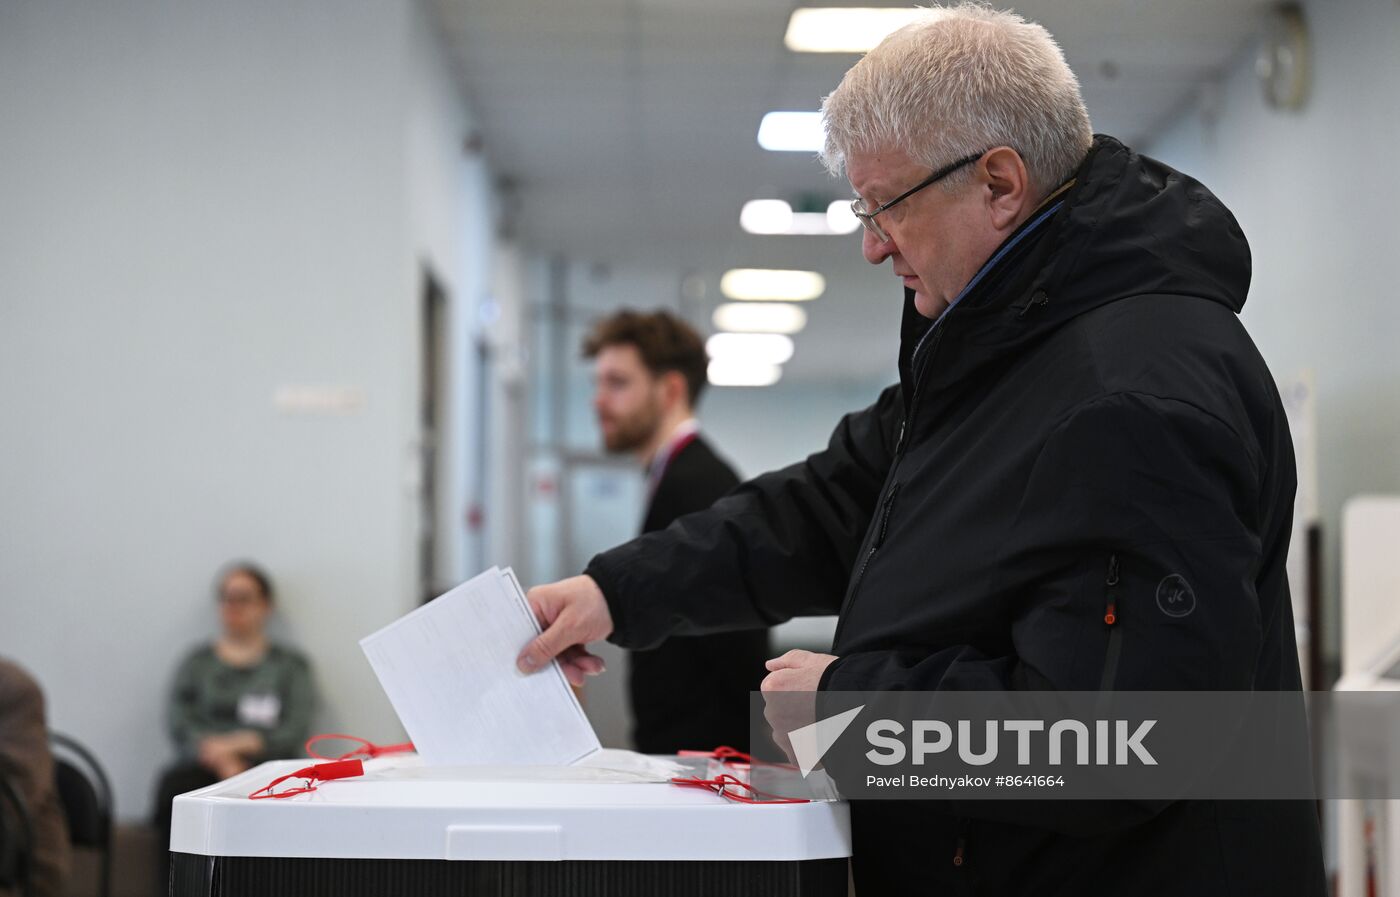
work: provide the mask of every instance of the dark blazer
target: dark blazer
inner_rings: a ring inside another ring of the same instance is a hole
[[[632,651],[629,658],[629,689],[635,723],[632,736],[638,750],[647,753],[671,753],[685,749],[703,750],[726,744],[747,752],[749,739],[748,692],[757,689],[765,673],[764,662],[771,656],[767,629],[754,629],[699,636],[674,636],[651,650]],[[698,435],[672,458],[656,488],[643,522],[643,533],[663,529],[680,516],[705,509],[741,482],[731,467]]]

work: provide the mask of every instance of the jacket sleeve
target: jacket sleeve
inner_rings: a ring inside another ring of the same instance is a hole
[[[666,529],[641,537],[595,557],[584,571],[599,584],[608,602],[616,630],[609,640],[631,649],[651,648],[672,634],[696,635],[727,630],[767,627],[801,615],[835,614],[839,608],[852,565],[892,461],[902,410],[899,386],[890,386],[869,408],[844,416],[824,450],[799,463],[747,482],[706,510],[681,517]]]
[[[1291,473],[1277,495],[1262,495],[1265,478],[1257,442],[1195,406],[1175,400],[1137,394],[1114,394],[1082,405],[1059,423],[1035,461],[1007,548],[989,560],[989,599],[1010,601],[1016,609],[1007,650],[989,650],[986,646],[956,645],[930,653],[907,649],[846,654],[827,667],[820,687],[825,690],[1055,690],[1250,690],[1262,645],[1263,620],[1255,583],[1262,564],[1262,521],[1268,514],[1291,513]],[[1070,812],[1059,802],[1045,801],[1031,809],[1047,827],[1081,834],[1143,820],[1166,804],[1080,803]],[[1000,817],[1011,811],[1026,823],[1025,805],[987,800],[966,805],[968,816]],[[1112,600],[1114,623],[1106,622]]]

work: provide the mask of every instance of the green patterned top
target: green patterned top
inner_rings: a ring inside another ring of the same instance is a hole
[[[299,757],[309,732],[316,701],[310,666],[305,657],[295,650],[272,644],[263,659],[253,666],[242,668],[227,665],[217,655],[211,643],[193,650],[178,667],[168,712],[168,728],[182,757],[192,759],[197,755],[199,742],[204,736],[242,729],[253,729],[262,735],[267,746],[262,756],[250,759],[255,763],[270,759]]]

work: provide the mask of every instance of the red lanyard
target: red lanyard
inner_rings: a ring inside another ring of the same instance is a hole
[[[691,430],[673,443],[662,448],[658,458],[654,461],[648,473],[648,496],[654,495],[659,484],[670,464],[678,454],[698,438],[698,430]]]
[[[249,799],[280,799],[317,790],[317,782],[358,776],[363,774],[363,764],[358,758],[317,764],[280,776],[265,786],[249,794]],[[277,792],[273,790],[282,783],[293,778],[305,779],[305,784]]]
[[[704,757],[727,762],[735,762],[747,764],[754,764],[755,762],[751,755],[726,745],[722,745],[710,751],[680,750],[677,755],[681,757]],[[756,761],[762,765],[779,765],[777,764],[766,764],[762,761]]]
[[[354,777],[363,775],[363,759],[370,759],[386,754],[409,752],[414,750],[412,742],[390,745],[378,745],[361,738],[337,733],[312,736],[303,747],[310,757],[328,762],[315,764],[284,775],[248,795],[249,799],[281,799],[317,790],[317,782]],[[318,743],[332,740],[341,740],[349,743],[352,749],[335,756],[326,756],[318,752],[315,747]],[[288,779],[305,779],[304,784],[279,791],[273,790]]]
[[[411,742],[389,745],[378,745],[356,736],[334,733],[313,735],[304,745],[304,749],[308,756],[322,760],[344,760],[354,758],[370,759],[387,754],[412,752],[415,748]],[[334,756],[326,756],[318,752],[314,747],[319,742],[341,740],[349,743],[351,750]]]
[[[811,802],[805,798],[789,798],[759,790],[729,774],[722,774],[710,779],[703,779],[695,777],[678,777],[670,779],[672,783],[683,786],[701,787],[713,790],[726,799],[748,804],[794,804]],[[750,792],[753,796],[745,795],[729,789],[741,788]]]
[[[811,799],[786,797],[759,790],[729,773],[722,773],[712,778],[688,777],[675,777],[670,780],[673,784],[710,789],[726,799],[749,804],[789,804],[808,803]],[[707,757],[745,769],[750,768],[754,765],[768,765],[783,768],[793,768],[784,764],[770,764],[754,760],[752,756],[729,746],[721,746],[711,751],[680,751],[677,756]],[[748,795],[731,789],[748,790]]]

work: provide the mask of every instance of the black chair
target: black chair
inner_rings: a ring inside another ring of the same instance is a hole
[[[7,887],[21,895],[27,895],[34,842],[33,826],[26,802],[18,788],[11,782],[4,769],[0,767],[0,887]]]
[[[71,737],[50,731],[50,741],[55,769],[56,789],[67,820],[70,842],[74,847],[91,848],[99,853],[98,897],[110,897],[112,848],[113,794],[109,779],[92,753]]]

